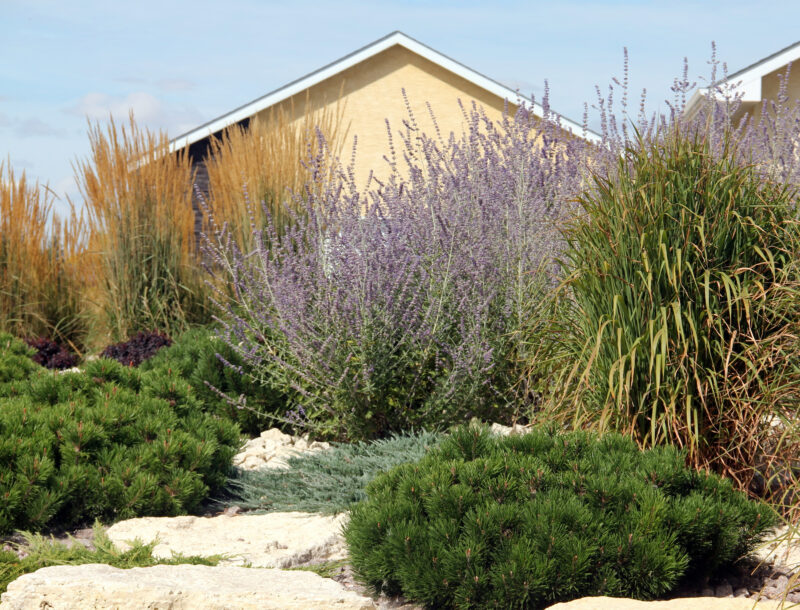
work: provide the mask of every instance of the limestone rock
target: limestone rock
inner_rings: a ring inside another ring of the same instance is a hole
[[[44,607],[62,610],[118,609],[220,610],[233,608],[245,610],[293,610],[327,608],[346,610],[364,610],[377,608],[371,599],[345,589],[334,581],[310,572],[195,565],[156,566],[145,568],[120,569],[101,564],[87,564],[79,566],[52,566],[24,575],[11,583],[1,597],[0,610],[39,610]]]
[[[530,426],[524,426],[519,424],[515,424],[512,426],[505,426],[498,423],[493,423],[490,427],[490,432],[496,435],[505,436],[520,434],[525,434],[530,430]]]
[[[159,540],[153,551],[155,557],[170,558],[174,552],[186,555],[207,556],[222,554],[231,556],[220,565],[250,565],[254,567],[283,568],[346,558],[346,547],[340,531],[348,516],[344,513],[334,517],[297,512],[286,513],[223,515],[208,518],[190,516],[137,518],[119,522],[108,529],[107,536],[122,551],[131,547],[126,542],[138,539],[145,543]]]
[[[233,458],[233,465],[243,470],[251,470],[267,468],[288,468],[287,458],[300,453],[321,451],[330,448],[330,444],[325,442],[310,441],[305,437],[296,438],[283,433],[278,429],[274,428],[261,433],[260,437],[248,441],[239,453]]]
[[[793,568],[800,568],[800,531],[792,534],[787,526],[778,529],[770,536],[771,540],[755,550],[753,554],[758,560],[776,564]]]
[[[780,607],[777,602],[761,602],[755,603],[752,599],[736,598],[696,597],[690,598],[680,598],[664,601],[642,601],[622,598],[600,597],[586,597],[583,598],[550,606],[547,610],[776,610]]]

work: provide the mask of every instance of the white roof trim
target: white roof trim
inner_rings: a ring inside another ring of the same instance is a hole
[[[530,104],[530,100],[527,100],[517,92],[451,59],[398,31],[397,31],[347,56],[287,85],[179,136],[170,142],[170,152],[176,151],[203,139],[307,89],[395,45],[399,45],[419,55],[480,87],[516,105],[524,101]],[[594,143],[598,142],[602,139],[598,134],[589,130],[584,133],[583,126],[559,115],[561,127]],[[543,108],[538,104],[533,103],[532,107],[534,114],[542,116]]]
[[[729,83],[733,85],[733,92],[741,95],[741,102],[762,102],[762,78],[767,75],[783,67],[800,59],[800,42],[797,42],[730,75],[725,79],[718,81],[714,86]],[[686,105],[685,113],[689,114],[704,96],[708,96],[709,86],[697,90]]]

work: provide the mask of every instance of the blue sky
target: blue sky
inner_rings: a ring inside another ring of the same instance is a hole
[[[246,0],[138,0],[134,2],[108,0],[0,0],[0,158],[20,172],[49,185],[59,195],[78,199],[71,163],[88,155],[87,121],[106,121],[110,113],[123,119],[132,107],[139,123],[175,136],[323,66],[397,29],[482,73],[523,92],[541,95],[544,79],[549,81],[553,108],[580,122],[584,103],[596,100],[595,85],[605,89],[613,76],[622,74],[623,47],[629,48],[632,91],[647,89],[651,112],[670,94],[669,88],[687,56],[692,78],[707,74],[712,39],[717,44],[718,56],[733,72],[800,39],[800,1],[609,1],[571,0],[518,2],[457,0],[354,1],[288,0],[281,2]]]

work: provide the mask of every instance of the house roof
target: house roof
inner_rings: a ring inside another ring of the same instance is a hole
[[[734,92],[741,94],[742,102],[758,102],[762,101],[761,79],[768,74],[795,61],[800,58],[800,40],[748,66],[729,75],[725,78],[715,82],[712,86],[716,87],[726,83],[734,84]],[[709,87],[697,89],[686,105],[685,113],[690,113],[703,97],[708,94]]]
[[[517,105],[523,102],[531,104],[534,114],[542,116],[544,111],[540,104],[532,103],[515,91],[442,54],[399,31],[396,31],[274,91],[256,99],[171,140],[170,145],[170,152],[181,149],[248,118],[321,82],[395,45],[399,45],[419,55],[481,88],[490,92]],[[584,131],[583,126],[558,114],[562,128],[593,142],[601,141],[599,134],[589,130]]]

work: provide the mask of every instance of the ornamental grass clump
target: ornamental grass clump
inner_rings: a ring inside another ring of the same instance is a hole
[[[641,452],[631,440],[614,433],[600,437],[584,432],[559,433],[554,429],[535,429],[524,436],[494,437],[485,429],[470,427],[457,430],[417,463],[403,465],[379,476],[366,487],[368,499],[353,508],[344,533],[355,574],[376,591],[404,595],[408,600],[439,608],[544,608],[554,603],[587,596],[603,596],[653,599],[670,593],[685,579],[714,575],[751,550],[775,521],[775,514],[767,505],[750,501],[723,478],[684,467],[685,455],[668,446]]]
[[[232,299],[220,294],[225,340],[241,355],[245,367],[265,383],[293,389],[292,422],[333,438],[374,438],[413,428],[435,428],[473,418],[509,422],[518,412],[520,404],[535,399],[535,387],[519,387],[517,362],[522,360],[514,331],[523,325],[536,329],[545,293],[552,284],[552,255],[557,246],[556,224],[565,212],[564,202],[577,194],[581,182],[580,169],[586,143],[563,133],[548,112],[542,119],[524,107],[496,123],[476,108],[465,112],[464,137],[421,134],[410,115],[400,150],[390,149],[391,178],[360,193],[351,173],[334,164],[321,137],[318,154],[309,161],[310,180],[296,202],[292,225],[282,234],[272,220],[266,230],[256,232],[257,249],[250,253],[223,228],[206,244],[213,260],[212,273],[236,285]]]
[[[163,133],[155,134],[139,128],[131,115],[128,128],[118,128],[112,119],[104,130],[99,124],[89,128],[90,157],[76,164],[77,181],[89,212],[90,248],[97,266],[97,285],[92,296],[100,311],[104,328],[114,341],[120,341],[140,330],[159,328],[170,334],[180,332],[193,323],[206,322],[209,314],[202,269],[196,260],[192,190],[193,169],[186,150],[170,155],[168,137]]]
[[[292,203],[292,192],[300,192],[309,178],[307,168],[303,162],[311,151],[316,152],[315,128],[321,131],[333,149],[338,149],[343,138],[342,113],[345,105],[341,102],[314,112],[307,97],[301,108],[292,102],[262,115],[253,117],[246,125],[235,124],[223,131],[220,137],[211,137],[209,155],[205,160],[208,182],[207,206],[211,209],[218,224],[228,223],[229,230],[243,250],[250,251],[254,246],[253,225],[262,227],[266,220],[261,206],[248,206],[248,200],[264,203],[279,230],[292,220],[283,206]]]
[[[793,185],[773,182],[759,167],[745,162],[750,158],[730,132],[722,135],[678,125],[640,138],[626,149],[611,177],[598,175],[579,201],[582,212],[565,234],[570,314],[565,343],[569,366],[556,411],[575,425],[623,431],[645,447],[666,443],[686,449],[689,463],[731,477],[739,487],[788,505],[792,496],[784,497],[800,455],[798,337],[800,314],[800,230],[796,209],[797,191]]]
[[[28,181],[24,173],[17,178],[12,168],[0,163],[0,330],[20,336],[46,336],[70,345],[73,350],[82,350],[89,326],[83,291],[93,275],[84,260],[86,245],[86,226],[72,208],[66,221],[52,212],[54,199],[48,188]]]

